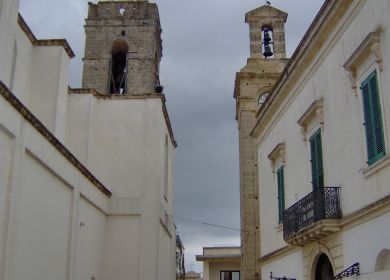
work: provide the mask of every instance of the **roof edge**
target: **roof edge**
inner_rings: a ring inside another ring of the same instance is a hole
[[[74,58],[75,54],[66,39],[37,39],[36,37],[19,12],[17,22],[22,30],[26,35],[34,46],[60,46],[64,48],[70,59]]]

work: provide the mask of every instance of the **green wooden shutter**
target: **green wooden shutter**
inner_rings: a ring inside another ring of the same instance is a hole
[[[374,163],[385,155],[385,149],[383,131],[383,126],[381,112],[381,107],[377,79],[377,74],[375,70],[362,84],[361,86],[363,101],[364,116],[365,120],[366,140],[367,150],[368,164],[370,165]]]
[[[284,181],[284,168],[283,166],[278,169],[277,173],[278,193],[278,202],[279,218],[279,222],[283,222],[284,217],[285,203]]]
[[[314,133],[310,139],[311,159],[312,179],[312,183],[313,189],[324,186],[324,178],[323,163],[322,146],[321,131],[320,129]]]

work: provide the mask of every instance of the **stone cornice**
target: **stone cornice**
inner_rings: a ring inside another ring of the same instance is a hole
[[[268,158],[271,162],[273,172],[275,172],[275,164],[278,159],[281,159],[283,163],[284,161],[285,163],[285,144],[283,141],[282,143],[278,143],[268,156]]]
[[[320,99],[316,100],[315,100],[304,113],[299,119],[297,122],[298,124],[301,128],[301,132],[303,136],[304,141],[306,141],[307,137],[307,130],[308,126],[314,122],[314,120],[319,120],[320,125],[323,130],[324,128],[324,117],[323,102],[323,98]]]
[[[63,47],[68,55],[71,59],[75,57],[75,55],[73,51],[68,43],[65,39],[44,39],[46,40],[37,39],[23,18],[19,13],[18,18],[18,23],[23,32],[24,32],[34,46],[59,46]]]
[[[295,246],[289,245],[287,245],[283,247],[268,254],[263,256],[259,259],[259,263],[262,265],[263,265],[272,261],[277,258],[290,254],[298,250],[299,248]]]
[[[89,94],[93,95],[96,99],[113,100],[120,100],[143,99],[161,99],[162,103],[162,110],[169,134],[172,145],[177,149],[177,143],[175,139],[172,127],[167,108],[166,103],[166,99],[164,94],[156,94],[158,93],[150,94],[132,94],[134,95],[128,94],[119,95],[111,94],[102,94],[94,89],[86,88],[81,88],[73,89],[69,87],[68,90],[68,94]]]
[[[230,254],[232,255],[225,254],[222,254],[218,255],[196,255],[196,260],[199,261],[207,261],[220,262],[224,262],[228,261],[233,262],[240,262],[241,258],[241,255],[239,254]]]
[[[383,58],[381,45],[380,34],[379,30],[374,32],[370,32],[367,36],[347,60],[343,66],[345,70],[349,72],[349,77],[351,84],[351,88],[356,90],[357,86],[356,85],[356,70],[367,57],[372,53],[375,57],[380,71],[383,71]],[[355,90],[356,95],[357,97],[357,93]]]
[[[20,100],[0,81],[0,95],[27,121],[54,147],[76,168],[95,186],[104,194],[109,197],[112,195],[111,191],[102,184],[81,162],[59,141],[28,109],[28,108],[24,106]]]

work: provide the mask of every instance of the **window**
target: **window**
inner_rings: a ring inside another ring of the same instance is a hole
[[[282,166],[276,171],[277,176],[278,196],[278,201],[279,219],[279,223],[282,223],[284,218],[285,202],[284,182],[284,166]]]
[[[381,110],[377,77],[377,73],[375,70],[361,85],[363,104],[365,125],[368,165],[371,165],[377,161],[385,156],[385,149],[383,127],[382,121]]]
[[[238,271],[221,271],[220,274],[220,280],[240,280],[240,272]]]
[[[311,161],[312,177],[312,183],[313,189],[319,188],[324,186],[324,174],[323,167],[322,146],[321,133],[321,129],[318,129],[310,138]]]

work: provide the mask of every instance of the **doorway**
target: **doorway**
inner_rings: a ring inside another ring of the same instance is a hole
[[[316,268],[315,271],[315,280],[333,280],[334,278],[333,268],[331,263],[329,259],[326,254],[321,254],[317,262]]]

